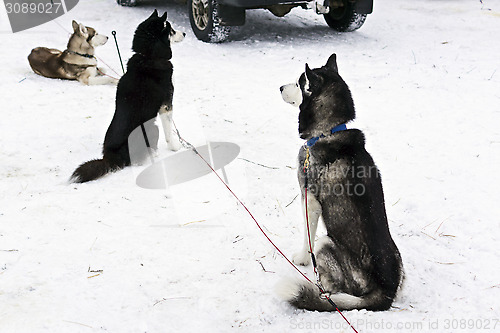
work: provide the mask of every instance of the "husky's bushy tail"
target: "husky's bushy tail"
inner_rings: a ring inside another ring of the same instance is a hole
[[[94,180],[104,176],[105,175],[123,168],[126,163],[115,161],[104,156],[103,159],[98,159],[89,161],[82,164],[74,171],[70,179],[70,182],[78,183],[82,183]]]
[[[320,293],[318,287],[306,281],[290,280],[284,280],[277,286],[276,290],[279,296],[293,306],[300,309],[304,309],[312,311],[335,311],[336,309],[329,302],[326,298],[320,297]],[[329,298],[336,304],[339,310],[366,309],[374,311],[388,310],[392,302],[392,298],[384,296],[380,289],[376,289],[370,293],[361,297],[351,295],[344,293],[328,294]]]

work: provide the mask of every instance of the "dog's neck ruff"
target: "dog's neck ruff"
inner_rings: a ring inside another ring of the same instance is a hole
[[[139,62],[141,63],[145,66],[151,68],[164,70],[173,68],[173,66],[171,62],[171,58],[152,58],[151,56],[136,52],[132,58],[130,60],[134,59],[133,61]]]
[[[321,136],[314,137],[308,140],[305,145],[308,147],[312,147],[319,139],[326,137],[324,134],[319,135]],[[341,124],[334,127],[330,130],[330,135],[335,133],[341,131],[347,130],[346,124]]]
[[[96,58],[92,55],[88,54],[83,54],[75,51],[69,50],[67,50],[68,53],[80,56],[87,58],[93,59]]]

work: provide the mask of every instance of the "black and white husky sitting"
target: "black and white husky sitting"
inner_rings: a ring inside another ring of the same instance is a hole
[[[299,151],[298,177],[304,206],[307,185],[307,217],[313,250],[318,220],[321,216],[328,234],[317,242],[315,254],[321,285],[340,310],[358,309],[383,310],[390,308],[402,280],[402,264],[399,252],[389,232],[380,174],[370,155],[365,149],[365,139],[363,133],[356,129],[346,129],[345,124],[355,118],[354,104],[348,87],[339,74],[334,53],[325,66],[311,70],[308,65],[296,83],[280,87],[284,101],[299,107],[299,136],[308,142]],[[327,300],[321,297],[318,287],[305,281],[284,283],[278,287],[281,294],[293,306],[309,310],[328,311],[335,310]],[[310,251],[308,233],[306,228],[304,247],[293,259],[296,264],[305,265],[310,263]],[[309,167],[303,168],[307,158]]]
[[[78,167],[72,175],[71,180],[80,183],[94,180],[110,172],[118,170],[131,164],[128,139],[131,133],[142,124],[149,124],[147,130],[150,148],[156,149],[159,135],[158,130],[152,119],[160,115],[169,149],[178,150],[181,144],[173,133],[172,122],[172,104],[174,88],[172,80],[173,68],[171,61],[172,56],[171,43],[183,41],[185,34],[174,30],[166,19],[167,13],[160,17],[156,9],[152,15],[138,26],[134,35],[132,48],[135,53],[127,63],[127,71],[119,81],[116,94],[116,106],[114,115],[105,136],[103,148],[103,158],[86,162]],[[140,152],[146,157],[148,152]]]

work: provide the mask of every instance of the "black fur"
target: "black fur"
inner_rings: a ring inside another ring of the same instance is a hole
[[[301,138],[305,139],[319,135],[327,132],[333,127],[351,120],[355,119],[355,112],[354,105],[349,88],[342,78],[338,74],[335,54],[329,60],[326,66],[313,70],[312,71],[306,63],[306,70],[299,79],[299,83],[303,89],[306,81],[306,76],[309,81],[309,89],[311,96],[303,91],[303,101],[299,107],[300,111],[299,116],[299,133]],[[325,112],[317,113],[316,110],[327,110],[330,112]]]
[[[402,264],[399,252],[390,234],[386,214],[383,190],[379,172],[371,156],[365,149],[365,138],[361,131],[353,129],[327,134],[331,128],[354,119],[355,114],[353,101],[347,85],[338,73],[335,55],[332,54],[326,66],[311,70],[306,64],[306,70],[299,80],[299,85],[303,93],[299,117],[299,131],[302,138],[307,140],[321,134],[325,135],[309,148],[309,168],[305,172],[303,167],[306,156],[306,148],[301,148],[299,155],[299,167],[298,176],[303,198],[307,185],[308,197],[319,204],[321,214],[327,230],[327,234],[316,251],[316,258],[322,284],[340,309],[350,309],[387,310],[391,305],[402,279]],[[320,298],[318,290],[313,285],[301,284],[288,300],[294,306],[310,310],[327,311],[335,310],[328,302]],[[345,294],[355,296],[346,301]]]
[[[174,88],[172,82],[173,67],[170,61],[172,54],[169,37],[172,31],[170,23],[166,21],[167,12],[160,18],[156,9],[151,16],[137,27],[134,37],[132,49],[135,53],[127,63],[127,71],[119,81],[116,96],[116,106],[114,116],[105,136],[103,148],[103,159],[95,160],[84,163],[76,169],[71,178],[75,182],[81,183],[93,180],[103,176],[108,173],[122,168],[131,164],[128,140],[130,133],[142,124],[156,117],[161,106],[167,105],[167,109],[171,109]],[[150,148],[157,148],[158,130],[155,125],[151,125],[155,127],[147,129]]]

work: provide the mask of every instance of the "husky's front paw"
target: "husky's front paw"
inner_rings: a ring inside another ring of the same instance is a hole
[[[182,148],[182,146],[178,139],[175,139],[173,138],[167,141],[167,148],[172,151],[177,151]]]
[[[301,252],[294,254],[292,259],[295,264],[298,265],[306,266],[309,265],[311,260],[310,253],[306,251],[301,251]]]
[[[159,153],[158,149],[152,148],[148,148],[149,156],[154,158],[158,158],[159,157]]]

